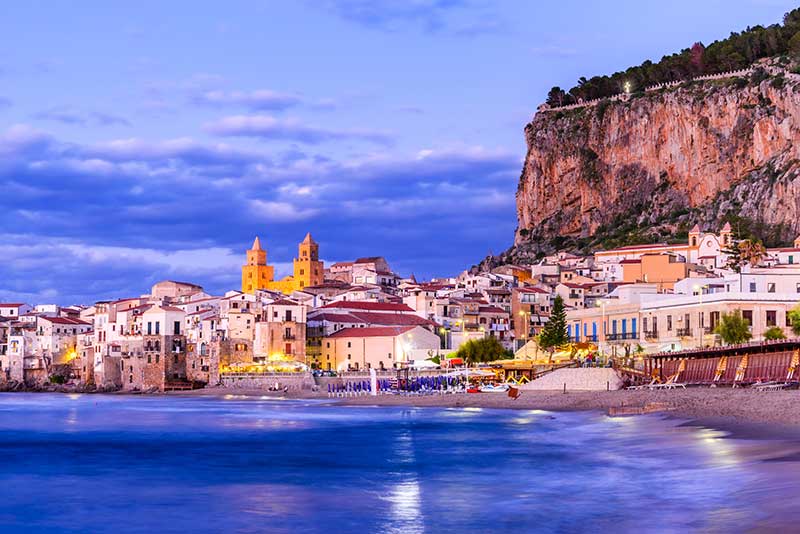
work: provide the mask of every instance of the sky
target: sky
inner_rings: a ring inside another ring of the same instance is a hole
[[[229,0],[225,2],[151,1],[132,2],[34,0],[4,4],[0,35],[0,301],[71,304],[143,294],[159,279],[197,282],[215,294],[238,288],[244,252],[258,234],[278,275],[288,274],[300,240],[310,230],[327,263],[383,255],[397,273],[422,279],[452,275],[511,245],[516,224],[515,193],[525,153],[524,127],[551,86],[571,87],[579,77],[606,74],[689,47],[694,41],[710,42],[751,25],[777,23],[794,2],[771,0],[576,1],[536,2],[525,0]]]

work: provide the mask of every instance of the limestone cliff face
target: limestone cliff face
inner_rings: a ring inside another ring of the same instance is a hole
[[[641,226],[661,226],[662,236],[676,229],[676,222],[691,218],[711,228],[728,213],[780,227],[783,239],[789,240],[800,233],[800,83],[795,76],[770,77],[758,83],[742,79],[715,80],[633,96],[627,101],[605,102],[593,107],[538,113],[525,129],[528,149],[517,193],[518,226],[514,247],[553,248],[541,245],[561,236],[585,238],[631,221]]]

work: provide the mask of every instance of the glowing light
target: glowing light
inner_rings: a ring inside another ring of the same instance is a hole
[[[631,91],[631,85],[630,81],[626,81],[625,83],[624,81],[624,90],[626,93],[630,93]]]

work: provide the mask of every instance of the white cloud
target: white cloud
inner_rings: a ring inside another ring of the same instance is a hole
[[[283,202],[256,200],[253,200],[249,202],[253,214],[261,220],[273,222],[291,222],[305,220],[315,216],[319,210],[312,208],[299,208],[287,202]]]

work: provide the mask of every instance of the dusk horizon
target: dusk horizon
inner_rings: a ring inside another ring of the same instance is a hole
[[[689,47],[696,41],[708,43],[751,25],[778,23],[792,2],[743,1],[723,11],[721,1],[650,6],[621,1],[615,10],[569,2],[548,6],[461,0],[373,3],[351,0],[282,5],[236,2],[222,8],[141,2],[134,7],[96,3],[9,6],[3,30],[7,47],[0,57],[0,145],[4,216],[0,300],[83,304],[145,292],[161,279],[190,280],[217,294],[237,287],[245,250],[260,235],[277,275],[289,274],[297,243],[310,231],[320,244],[320,256],[327,264],[368,256],[385,256],[397,273],[422,279],[451,276],[512,245],[516,223],[515,194],[525,153],[524,127],[553,86],[571,87],[579,77],[612,72]]]

